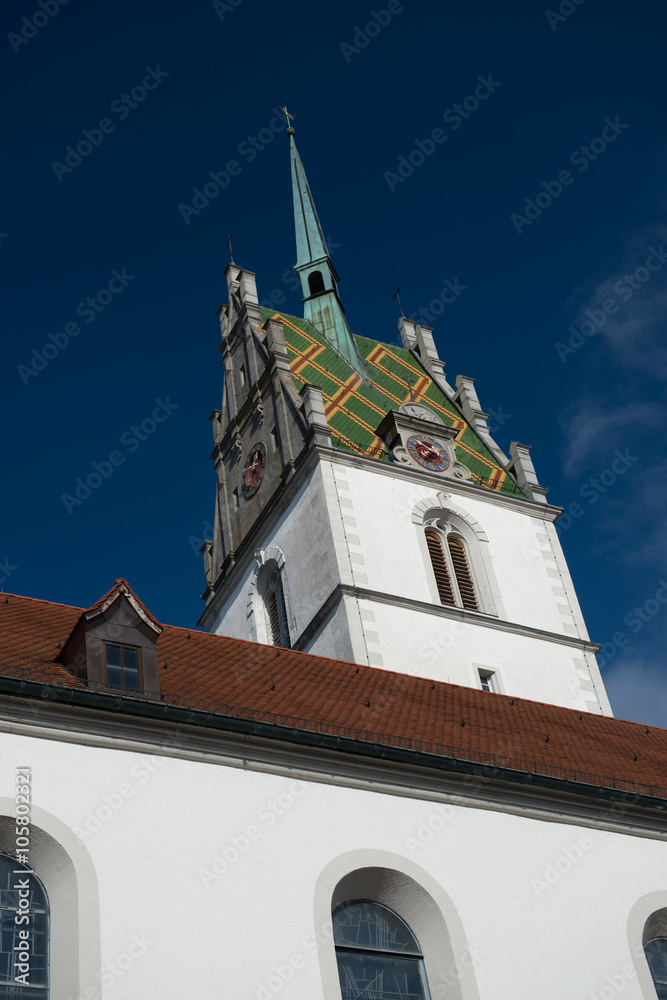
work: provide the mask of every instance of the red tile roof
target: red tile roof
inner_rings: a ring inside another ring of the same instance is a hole
[[[322,731],[343,726],[379,743],[417,741],[442,745],[438,753],[456,747],[461,756],[479,758],[491,753],[512,761],[509,767],[528,761],[535,766],[521,768],[551,773],[560,768],[581,772],[580,780],[593,780],[594,775],[657,788],[667,789],[667,730],[417,677],[165,624],[157,642],[160,671],[160,691],[170,703],[182,699],[213,703],[221,710],[244,709],[249,714],[267,713],[312,722]],[[82,613],[88,610],[15,595],[0,595],[0,674],[12,674],[16,668],[40,672],[46,682],[81,686],[55,659]]]

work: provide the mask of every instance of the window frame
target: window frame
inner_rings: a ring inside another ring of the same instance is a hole
[[[338,963],[338,955],[344,953],[354,953],[371,957],[376,955],[405,961],[409,960],[413,962],[418,973],[420,981],[422,994],[421,1000],[432,1000],[425,966],[423,950],[416,935],[406,921],[394,910],[385,904],[367,898],[354,898],[345,900],[337,905],[332,912],[333,938],[336,961],[338,967],[341,996],[344,988],[343,984],[340,980],[340,967]],[[336,916],[341,910],[355,904],[367,904],[380,911],[386,911],[392,918],[405,927],[409,935],[415,943],[416,949],[412,951],[396,951],[389,948],[371,947],[337,943],[335,937],[335,924]]]
[[[426,585],[432,604],[442,606],[435,582],[429,572],[431,563],[424,530],[430,526],[438,531],[450,529],[465,543],[470,572],[474,583],[479,609],[478,614],[507,621],[507,615],[491,555],[490,540],[482,526],[469,511],[454,503],[450,494],[442,492],[425,498],[413,506],[411,519],[416,535],[416,541],[423,560]]]
[[[479,587],[468,543],[461,533],[446,521],[428,521],[424,526],[424,532],[431,570],[435,579],[439,602],[446,607],[456,607],[465,611],[473,611],[479,613],[483,611]],[[476,606],[475,608],[467,607],[462,596],[461,585],[455,567],[450,548],[450,539],[460,546],[464,557]],[[448,577],[448,581],[454,600],[453,604],[443,600],[440,586],[437,579],[437,574],[428,540],[429,535],[437,540]]]
[[[20,878],[19,870],[23,870],[35,882],[43,897],[43,906],[35,907],[31,905],[27,911],[21,911],[30,914],[43,914],[45,918],[45,983],[39,985],[32,983],[25,984],[19,983],[14,980],[7,982],[0,981],[0,991],[6,988],[14,992],[15,1000],[30,1000],[31,996],[37,1000],[49,1000],[51,993],[51,978],[50,974],[51,956],[51,906],[48,894],[42,881],[32,869],[18,861],[17,858],[5,852],[0,852],[0,858],[11,866],[12,871],[16,878]],[[4,912],[19,913],[18,907],[5,906],[0,903],[0,914]],[[11,953],[12,961],[16,951],[13,946]],[[16,928],[30,931],[30,923],[24,928]],[[28,948],[32,957],[33,952],[32,947]],[[30,938],[27,943],[31,945]]]
[[[667,937],[663,932],[652,937],[643,944],[644,956],[648,966],[652,981],[658,1000],[665,1000],[667,997]],[[664,942],[663,949],[664,953],[665,973],[664,978],[656,978],[647,954],[646,950],[651,943],[658,942]],[[659,986],[661,990],[659,994],[658,990]]]
[[[494,670],[482,668],[477,668],[478,677],[480,684],[482,690],[488,693],[499,693],[500,689],[496,672]],[[487,682],[485,686],[485,681]]]
[[[283,577],[280,569],[276,568],[270,573],[264,598],[264,607],[266,619],[267,633],[271,645],[278,648],[292,649],[291,643]],[[278,635],[276,635],[271,607],[272,598],[275,605],[275,615]]]
[[[110,687],[119,687],[129,691],[143,691],[143,669],[141,652],[141,647],[125,643],[113,642],[104,640],[104,659],[105,683]],[[137,688],[126,685],[123,681],[125,668],[123,664],[122,650],[129,650],[136,653],[137,657],[137,678],[138,684]],[[121,649],[121,663],[119,667],[112,665],[112,669],[120,669],[121,673],[121,683],[118,685],[109,682],[108,675],[109,666],[108,659],[108,649],[111,647]]]
[[[327,290],[323,272],[319,269],[310,272],[307,278],[310,297],[313,297],[324,294]],[[317,287],[313,287],[314,284]]]

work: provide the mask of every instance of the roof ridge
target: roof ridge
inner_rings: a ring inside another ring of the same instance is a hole
[[[108,602],[113,603],[112,599],[114,594],[123,594],[125,589],[129,593],[130,597],[134,600],[149,619],[154,623],[161,626],[162,624],[141,600],[128,581],[123,576],[116,579],[112,588],[111,588],[89,607],[84,609],[84,614],[88,615],[103,608]]]

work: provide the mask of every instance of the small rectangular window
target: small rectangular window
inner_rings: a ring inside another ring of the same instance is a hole
[[[247,381],[246,377],[246,373],[245,366],[241,365],[239,370],[241,385],[245,387]]]
[[[141,689],[141,673],[140,650],[135,647],[128,647],[106,644],[106,680],[108,685],[122,687],[137,690]]]
[[[239,507],[239,492],[237,487],[233,491],[233,509],[238,511]]]
[[[494,679],[494,674],[491,672],[480,671],[479,674],[480,683],[483,690],[489,692],[494,692],[496,689]]]
[[[276,451],[278,448],[278,434],[276,426],[273,426],[271,430],[271,438],[273,450]]]

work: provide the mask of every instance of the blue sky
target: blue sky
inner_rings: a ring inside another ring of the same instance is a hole
[[[341,279],[340,290],[353,332],[384,341],[397,340],[394,287],[399,284],[406,313],[428,310],[449,378],[472,375],[501,447],[516,439],[528,444],[550,501],[566,508],[561,537],[592,638],[606,645],[602,670],[617,715],[667,726],[667,676],[665,668],[667,549],[664,530],[667,272],[664,4],[564,0],[550,8],[534,2],[404,0],[373,5],[345,0],[330,6],[250,0],[180,4],[10,0],[3,7],[4,205],[0,222],[0,251],[4,270],[2,535],[0,573],[4,590],[86,606],[124,575],[160,620],[190,626],[200,614],[204,572],[194,543],[212,519],[214,492],[209,414],[220,402],[222,382],[216,310],[225,297],[225,241],[232,231],[237,262],[257,273],[260,296],[298,314],[302,305],[288,274],[295,259],[287,139],[270,128],[276,107],[286,102],[296,119],[297,139]],[[83,503],[68,508],[61,498],[97,467],[103,482]],[[463,289],[451,304],[440,302],[446,280]],[[215,197],[192,201],[218,175]]]

